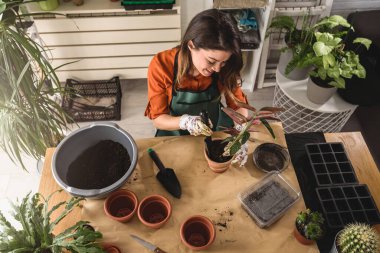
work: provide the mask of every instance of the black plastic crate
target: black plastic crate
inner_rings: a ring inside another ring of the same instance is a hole
[[[361,184],[356,185],[346,185],[327,187],[322,187],[316,188],[316,192],[324,214],[327,224],[331,228],[341,228],[348,223],[357,222],[362,222],[370,224],[380,224],[380,216],[376,205],[368,189],[367,185]]]
[[[115,77],[109,80],[78,81],[73,79],[67,79],[65,89],[66,93],[62,101],[62,107],[72,118],[76,122],[92,121],[115,120],[121,120],[121,98],[122,96],[119,77]]]
[[[350,161],[345,151],[343,143],[335,142],[337,143],[324,143],[306,144],[305,146],[306,150],[312,169],[314,175],[318,186],[327,186],[343,184],[353,184],[358,183],[357,177]]]

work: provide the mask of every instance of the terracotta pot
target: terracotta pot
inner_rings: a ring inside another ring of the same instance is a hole
[[[204,154],[206,159],[208,163],[209,168],[213,171],[217,173],[222,173],[227,170],[230,166],[233,159],[233,157],[229,160],[225,162],[222,163],[211,160],[207,154],[206,150],[206,146],[204,149]],[[214,141],[217,140],[223,140],[219,138],[216,138],[212,140]]]
[[[121,253],[121,251],[118,247],[111,245],[105,245],[107,246],[103,246],[103,249],[108,253]]]
[[[181,226],[180,231],[181,241],[189,248],[193,250],[204,250],[208,248],[214,242],[216,234],[214,226],[212,222],[206,217],[200,215],[196,215],[187,219]]]
[[[104,206],[104,210],[107,216],[111,217],[110,218],[120,222],[127,222],[132,218],[136,211],[138,207],[138,200],[136,195],[132,191],[121,189],[114,192],[105,199]]]
[[[169,218],[171,214],[172,208],[170,202],[164,197],[160,195],[152,195],[144,198],[140,203],[138,207],[138,212],[137,210],[139,220],[145,225],[152,228],[156,228],[156,229],[161,227],[166,223]]]
[[[315,241],[306,238],[300,233],[296,227],[294,229],[294,235],[297,240],[302,244],[307,245],[313,244],[314,242]]]

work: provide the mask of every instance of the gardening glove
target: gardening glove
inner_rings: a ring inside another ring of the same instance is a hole
[[[239,166],[240,167],[244,166],[246,164],[248,157],[248,143],[244,143],[246,144],[243,144],[238,152],[237,151],[232,162],[234,164],[240,163]]]
[[[212,131],[207,125],[203,123],[200,116],[192,116],[185,114],[181,116],[179,124],[180,129],[189,131],[190,134],[196,136],[200,135],[204,135],[208,136],[212,135]],[[209,123],[212,128],[212,124],[210,120]]]

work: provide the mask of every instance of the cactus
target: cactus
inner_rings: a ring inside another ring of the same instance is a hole
[[[379,249],[379,237],[375,230],[372,229],[369,225],[362,223],[358,223],[354,224],[349,224],[342,230],[338,236],[337,241],[339,248],[341,253],[377,253]]]

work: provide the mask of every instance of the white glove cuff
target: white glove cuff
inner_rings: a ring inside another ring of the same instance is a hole
[[[185,114],[181,116],[180,119],[179,124],[179,128],[182,130],[187,130],[187,127],[189,116],[188,114]]]

